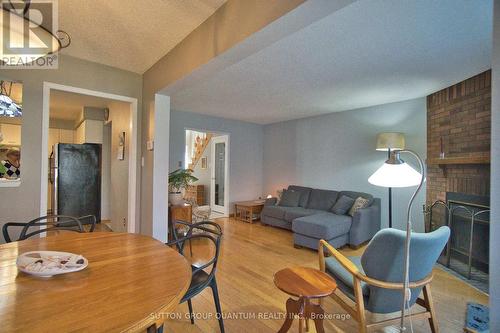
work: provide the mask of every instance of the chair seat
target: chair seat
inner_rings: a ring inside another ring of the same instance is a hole
[[[353,278],[351,274],[336,260],[332,257],[328,257],[330,258],[325,258],[325,268],[327,273],[331,275],[335,279],[337,283],[339,288],[349,297],[354,300],[354,293]],[[347,258],[364,274],[363,269],[361,265],[361,258],[355,256]],[[361,286],[363,295],[366,299],[368,297],[370,292],[369,285],[364,282],[361,282]]]
[[[193,297],[203,290],[209,282],[209,274],[202,270],[201,270],[192,275],[191,283],[186,293],[181,301],[181,303]],[[197,267],[192,266],[192,270],[193,270]]]

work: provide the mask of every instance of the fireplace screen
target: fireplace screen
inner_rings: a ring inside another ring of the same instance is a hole
[[[447,247],[440,259],[440,263],[444,265],[471,280],[484,280],[487,284],[489,268],[488,266],[489,258],[489,225],[490,221],[489,206],[489,198],[487,197],[451,192],[446,193],[446,202],[441,201],[437,201],[427,209],[427,217],[426,230],[431,231],[436,229],[443,225],[448,225],[451,230],[451,236]]]

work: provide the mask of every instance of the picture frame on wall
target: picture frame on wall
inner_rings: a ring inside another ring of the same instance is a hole
[[[208,161],[207,157],[202,157],[201,160],[201,169],[207,169],[208,165]]]

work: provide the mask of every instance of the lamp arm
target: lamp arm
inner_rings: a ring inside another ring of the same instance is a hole
[[[423,162],[419,155],[413,151],[404,149],[397,153],[409,153],[415,157],[419,164],[421,176],[421,180],[417,188],[413,194],[409,202],[407,212],[406,238],[405,242],[404,265],[404,276],[403,301],[401,315],[401,331],[404,331],[405,327],[404,324],[406,308],[406,304],[409,299],[410,294],[409,291],[409,257],[410,251],[411,231],[412,227],[411,218],[411,208],[414,201],[417,195],[420,191],[423,185],[425,178],[425,167]]]

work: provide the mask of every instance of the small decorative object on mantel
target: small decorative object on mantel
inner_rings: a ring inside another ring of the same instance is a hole
[[[444,147],[443,141],[443,137],[440,137],[440,158],[443,159],[445,158]]]

